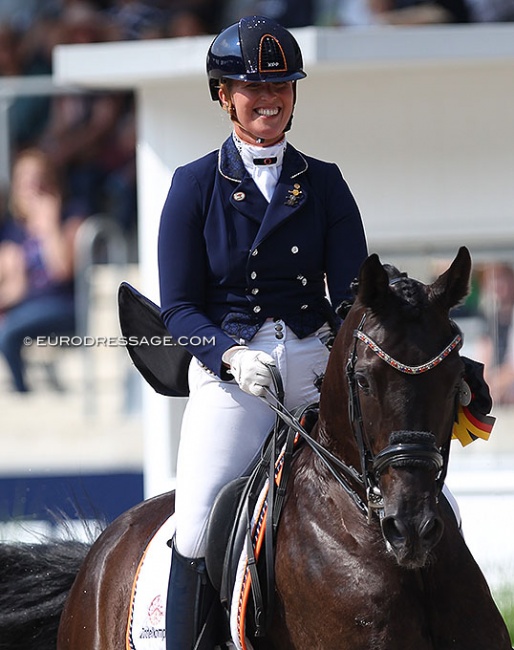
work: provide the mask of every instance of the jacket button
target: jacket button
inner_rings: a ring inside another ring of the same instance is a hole
[[[251,291],[251,292],[253,295],[257,295],[259,293],[260,289],[258,288],[253,288]]]
[[[299,250],[298,246],[294,246],[291,248],[291,252],[294,254],[296,254],[300,251]]]
[[[301,309],[304,310],[308,309],[308,304],[305,304],[301,306]]]
[[[253,280],[257,278],[257,274],[254,270],[250,275],[251,279],[253,279]]]
[[[254,313],[259,313],[261,311],[261,307],[258,305],[256,305],[253,309]]]
[[[258,254],[258,249],[256,248],[252,251],[251,255],[253,256],[257,256]]]

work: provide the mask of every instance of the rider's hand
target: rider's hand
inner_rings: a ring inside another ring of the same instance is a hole
[[[247,347],[235,346],[226,351],[223,355],[223,362],[229,366],[229,371],[233,376],[235,380],[243,391],[256,396],[263,396],[266,394],[265,387],[270,388],[272,381],[272,377],[269,369],[265,364],[275,365],[274,359],[268,354],[262,351],[248,349]]]

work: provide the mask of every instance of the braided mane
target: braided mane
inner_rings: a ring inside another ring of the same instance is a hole
[[[428,305],[428,296],[426,291],[426,287],[423,283],[408,276],[406,272],[401,272],[395,267],[388,264],[383,264],[389,278],[389,285],[392,292],[399,300],[401,304],[401,310],[405,313],[407,313],[414,317],[419,315],[420,311]]]

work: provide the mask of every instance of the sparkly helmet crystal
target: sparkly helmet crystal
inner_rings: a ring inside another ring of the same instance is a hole
[[[301,51],[296,40],[289,31],[270,18],[259,16],[249,16],[223,30],[213,41],[207,53],[207,72],[211,97],[215,102],[219,99],[218,90],[223,79],[233,79],[248,82],[279,82],[294,81],[306,77],[303,67],[303,61]]]

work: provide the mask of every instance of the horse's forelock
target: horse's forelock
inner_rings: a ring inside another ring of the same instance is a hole
[[[408,310],[425,308],[428,303],[428,298],[426,285],[403,274],[402,277],[393,282],[389,285],[392,292],[402,303],[402,311]]]
[[[400,307],[403,314],[409,313],[413,315],[418,313],[428,305],[428,298],[426,285],[419,281],[409,277],[406,273],[400,273],[394,266],[387,269],[390,280],[389,287],[392,293],[400,303]]]

